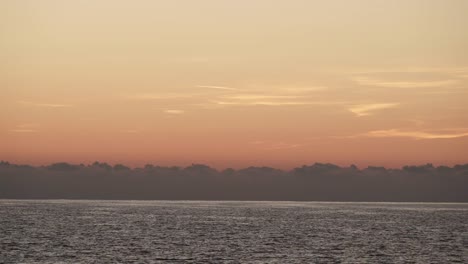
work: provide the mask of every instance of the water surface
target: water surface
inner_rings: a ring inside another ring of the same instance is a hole
[[[104,201],[30,200],[24,201],[0,200],[0,263],[129,263],[198,263],[202,262],[221,263],[446,263],[468,263],[468,204],[341,203],[291,202],[222,202],[146,201]]]

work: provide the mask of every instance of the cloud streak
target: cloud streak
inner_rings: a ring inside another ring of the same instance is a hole
[[[163,111],[164,113],[168,114],[177,115],[185,113],[185,111],[183,110],[171,109],[167,109]]]
[[[367,132],[364,136],[371,137],[383,138],[390,137],[403,137],[417,139],[448,139],[459,138],[468,136],[468,131],[463,132],[449,133],[433,133],[422,131],[404,131],[397,129],[391,129],[389,130],[379,130]]]
[[[370,115],[375,111],[386,109],[395,108],[400,104],[398,103],[375,103],[373,104],[365,104],[355,105],[349,108],[348,110],[353,113],[357,115],[359,117],[366,116]]]
[[[297,100],[303,98],[303,96],[293,95],[280,95],[274,94],[270,95],[260,94],[238,94],[236,95],[224,96],[217,100],[213,100],[214,103],[220,105],[245,106],[286,106],[303,105],[307,105],[314,104],[314,102],[310,102],[303,100]]]
[[[230,87],[222,86],[205,85],[197,85],[194,87],[201,88],[212,89],[216,90],[220,90],[235,91],[240,89]]]
[[[441,87],[453,85],[458,83],[458,80],[449,79],[445,80],[431,81],[388,81],[376,79],[365,77],[358,77],[354,79],[358,84],[368,86],[374,86],[388,88],[428,88]]]
[[[241,95],[228,96],[222,97],[224,98],[234,100],[255,100],[274,99],[292,99],[299,98],[302,96],[283,95],[269,95],[249,94],[239,94]]]
[[[182,93],[159,93],[155,94],[151,93],[148,93],[144,94],[140,94],[130,95],[124,96],[129,99],[144,100],[159,100],[174,99],[187,98],[191,98],[195,96],[194,94]]]
[[[215,103],[219,105],[231,105],[236,106],[234,105],[254,106],[285,106],[302,105],[306,105],[311,104],[307,102],[291,101],[251,101],[247,102],[243,101],[216,101]]]
[[[323,91],[328,89],[328,87],[322,86],[314,86],[310,87],[300,87],[282,88],[281,90],[286,92],[297,93],[306,93],[310,92]]]
[[[37,128],[39,127],[39,124],[35,123],[24,123],[17,125],[14,129],[10,129],[9,131],[15,133],[33,133],[38,132]]]
[[[64,104],[46,103],[40,103],[25,101],[18,101],[19,104],[26,105],[34,106],[38,107],[55,108],[64,108],[73,107],[73,105],[69,104]]]

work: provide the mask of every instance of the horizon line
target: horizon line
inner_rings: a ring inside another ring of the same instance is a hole
[[[333,167],[337,169],[355,169],[361,171],[368,169],[400,170],[403,170],[408,167],[413,168],[448,168],[452,169],[459,166],[468,166],[468,161],[465,163],[458,163],[451,166],[447,165],[434,165],[434,163],[416,164],[408,164],[397,167],[388,167],[377,165],[370,165],[363,167],[356,166],[354,163],[347,166],[342,166],[328,162],[315,162],[296,166],[291,169],[282,169],[271,166],[259,165],[253,165],[237,168],[227,167],[220,169],[218,169],[209,165],[201,163],[192,163],[186,166],[182,165],[161,165],[148,163],[142,166],[128,166],[122,163],[115,163],[113,164],[105,162],[96,161],[87,164],[83,163],[71,163],[63,161],[59,162],[54,162],[46,164],[38,165],[24,164],[12,163],[6,160],[0,160],[0,166],[6,165],[20,167],[43,168],[47,168],[56,165],[74,166],[77,167],[88,168],[101,165],[108,167],[111,169],[119,168],[125,168],[131,170],[144,169],[148,166],[155,168],[172,168],[185,169],[197,166],[201,166],[220,172],[228,170],[240,171],[251,168],[265,168],[272,169],[284,172],[291,172],[299,168],[318,166],[326,166]]]

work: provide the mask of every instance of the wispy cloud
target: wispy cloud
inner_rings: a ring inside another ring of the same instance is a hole
[[[453,85],[458,83],[458,80],[450,79],[445,80],[429,81],[390,81],[382,80],[366,77],[357,77],[353,79],[360,85],[373,86],[389,88],[428,88],[448,86]]]
[[[234,105],[255,106],[262,106],[260,105],[267,106],[284,106],[291,105],[289,106],[296,105],[304,105],[311,104],[307,102],[291,101],[247,101],[249,102],[241,101],[216,101],[217,104],[222,105]]]
[[[40,107],[57,108],[62,108],[73,107],[73,105],[69,104],[65,104],[47,103],[41,103],[26,101],[18,101],[19,104],[33,106]]]
[[[305,105],[310,103],[303,100],[296,100],[303,97],[299,96],[293,95],[276,95],[254,94],[238,94],[236,95],[224,96],[217,100],[213,100],[213,102],[219,105],[231,105],[236,106],[234,105],[254,106],[258,105],[271,106],[300,105]]]
[[[325,104],[322,102],[310,102],[311,97],[307,97],[308,92],[328,89],[322,86],[300,87],[276,87],[270,89],[254,87],[246,88],[240,88],[217,85],[195,85],[194,87],[212,90],[216,92],[208,91],[199,91],[195,93],[191,92],[163,93],[142,93],[121,95],[125,98],[132,100],[159,100],[166,103],[170,101],[181,100],[185,99],[190,100],[189,104],[206,109],[217,109],[228,106],[289,106],[300,105]],[[176,114],[174,111],[172,114]]]
[[[296,106],[307,105],[312,106],[310,105],[324,106],[341,105],[345,105],[349,103],[345,101],[311,101],[303,99],[299,100],[292,100],[297,97],[293,97],[288,100],[281,100],[273,98],[272,97],[269,101],[266,97],[263,101],[262,98],[245,100],[246,99],[238,100],[211,100],[210,103],[215,104],[219,106]],[[226,97],[221,99],[227,99]]]
[[[292,93],[306,93],[310,92],[323,91],[328,89],[328,87],[322,86],[312,86],[310,87],[290,87],[280,88],[281,91]]]
[[[184,112],[186,111],[182,110],[171,109],[167,109],[163,111],[164,113],[169,114],[174,114],[174,115],[186,113]]]
[[[398,68],[376,69],[375,68],[369,69],[363,69],[356,71],[349,72],[351,73],[349,74],[358,75],[378,74],[385,73],[401,73],[405,74],[410,73],[432,73],[430,74],[436,73],[441,74],[456,75],[462,73],[468,73],[468,67],[405,67],[403,68]]]
[[[465,87],[452,87],[445,89],[431,90],[433,91],[428,90],[423,92],[425,94],[434,95],[438,95],[457,94],[464,94],[468,93],[468,89]]]
[[[197,85],[195,87],[200,88],[213,89],[218,90],[222,90],[235,91],[240,89],[230,87],[222,86],[205,85]]]
[[[255,100],[274,99],[291,99],[300,98],[300,96],[286,95],[269,95],[251,94],[239,94],[241,95],[225,96],[223,98],[234,100]]]
[[[450,139],[464,137],[468,136],[468,131],[466,130],[463,132],[459,131],[440,133],[434,133],[423,131],[405,131],[397,129],[391,129],[389,130],[379,130],[367,132],[362,136],[373,137],[404,137],[418,139]]]
[[[11,132],[18,133],[31,133],[38,132],[38,130],[39,124],[35,123],[24,123],[18,125],[13,129],[8,130]]]
[[[366,116],[371,115],[373,111],[381,110],[386,109],[398,107],[399,103],[375,103],[373,104],[365,104],[355,105],[349,108],[348,110],[360,117],[362,116]]]
[[[124,97],[128,99],[145,100],[156,100],[173,99],[186,98],[190,98],[195,96],[194,94],[186,93],[142,93],[144,94],[125,95]]]

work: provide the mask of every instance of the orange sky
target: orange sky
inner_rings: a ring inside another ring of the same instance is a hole
[[[409,164],[433,163],[450,165],[468,162],[468,15],[468,0],[332,1],[293,0],[289,1],[254,0],[148,1],[91,0],[77,1],[49,0],[5,0],[0,2],[0,159],[20,163],[42,164],[60,161],[87,163],[95,160],[139,166],[148,163],[163,165],[187,165],[191,163],[203,163],[219,168],[256,165],[286,168],[317,162],[329,162],[341,165],[355,164],[359,166],[378,165],[393,167]]]

